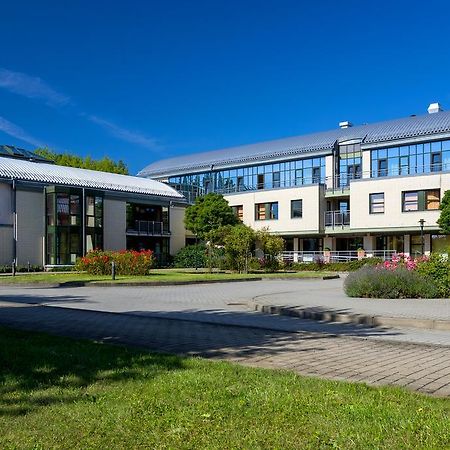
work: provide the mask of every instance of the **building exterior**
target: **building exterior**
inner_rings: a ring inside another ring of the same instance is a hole
[[[197,196],[209,192],[221,192],[243,221],[255,229],[266,227],[286,238],[287,250],[302,252],[322,251],[326,249],[343,252],[364,249],[367,254],[375,255],[381,252],[400,251],[416,255],[422,251],[441,250],[450,246],[450,237],[440,234],[437,223],[440,201],[446,190],[450,189],[450,113],[442,111],[439,104],[430,104],[428,114],[355,127],[349,122],[341,122],[336,129],[324,132],[168,159],[156,162],[143,169],[138,175],[153,178],[167,183],[185,195],[191,201]]]
[[[0,264],[11,264],[13,260],[18,265],[30,265],[48,266],[73,264],[78,257],[95,248],[110,250],[135,249],[151,249],[163,264],[170,254],[175,254],[185,243],[185,231],[182,222],[186,201],[182,195],[168,185],[153,180],[76,168],[59,166],[26,150],[8,146],[0,146]]]

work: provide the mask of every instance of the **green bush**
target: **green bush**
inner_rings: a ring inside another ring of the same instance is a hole
[[[112,262],[114,261],[116,265],[116,275],[148,275],[155,262],[152,250],[135,251],[133,250],[129,251],[125,250],[117,252],[96,250],[93,250],[83,257],[78,259],[75,266],[76,270],[83,271],[93,275],[110,275],[112,271]]]
[[[416,271],[408,270],[404,268],[398,268],[395,270],[390,270],[379,267],[364,267],[354,272],[349,274],[344,283],[344,290],[349,297],[380,298],[398,299],[401,298],[436,298],[440,296],[439,290],[433,280],[423,275]]]
[[[203,244],[197,244],[193,245],[189,245],[183,248],[175,255],[174,260],[174,267],[179,268],[190,268],[194,267],[199,268],[203,268],[207,267],[206,246]]]
[[[447,256],[436,253],[432,253],[429,258],[426,258],[417,262],[417,272],[433,280],[439,292],[440,297],[450,297],[450,262]]]

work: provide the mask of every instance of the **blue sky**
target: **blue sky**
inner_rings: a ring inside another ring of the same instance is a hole
[[[133,174],[152,161],[162,158],[335,128],[342,119],[357,124],[423,113],[430,102],[438,101],[450,110],[450,37],[448,21],[450,5],[447,1],[356,1],[226,0],[193,1],[97,0],[76,2],[16,0],[2,3],[0,10],[0,143],[13,144],[29,149],[44,144],[56,150],[98,157],[105,155],[125,160]]]

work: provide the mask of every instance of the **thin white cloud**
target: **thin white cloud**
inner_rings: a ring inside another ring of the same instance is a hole
[[[117,125],[111,122],[94,115],[86,115],[87,119],[92,122],[100,126],[106,130],[115,137],[124,141],[139,145],[148,148],[152,150],[160,150],[161,146],[156,139],[146,136],[141,133],[133,131],[128,130]]]
[[[14,72],[0,67],[0,87],[10,92],[29,98],[43,100],[50,106],[63,106],[70,103],[70,98],[58,92],[38,77],[34,77],[20,72]]]
[[[0,88],[27,98],[35,99],[43,101],[48,105],[56,107],[66,107],[73,106],[71,98],[58,92],[40,78],[31,76],[23,73],[13,71],[0,67]],[[100,117],[82,112],[75,106],[71,111],[108,131],[111,135],[123,141],[139,145],[154,151],[161,150],[161,146],[156,139],[145,135],[139,132],[126,129]],[[0,130],[34,145],[37,140],[27,135],[25,131],[4,119],[0,123]]]
[[[1,131],[8,135],[18,139],[32,145],[36,147],[45,147],[44,143],[30,135],[24,130],[20,127],[0,116],[0,131]]]

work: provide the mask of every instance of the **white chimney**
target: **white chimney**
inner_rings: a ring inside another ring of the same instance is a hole
[[[353,126],[353,124],[351,122],[347,121],[343,121],[339,123],[339,127],[342,129],[345,129]]]
[[[443,109],[439,103],[437,102],[435,103],[431,103],[428,108],[428,113],[430,114],[437,113],[443,111]]]

